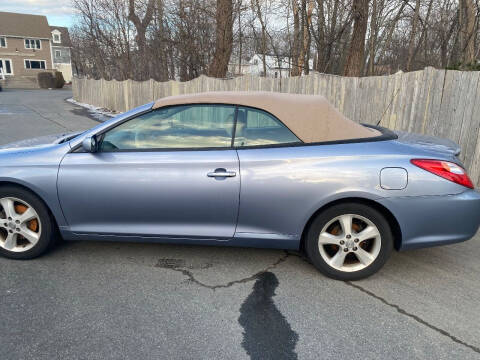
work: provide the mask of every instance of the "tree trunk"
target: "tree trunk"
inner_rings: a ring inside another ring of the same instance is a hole
[[[463,62],[467,64],[473,63],[475,59],[475,8],[472,0],[461,0],[459,5],[459,9],[461,17],[461,36],[462,40],[461,44],[462,48]]]
[[[239,47],[238,66],[238,73],[239,75],[243,75],[242,68],[242,39],[242,34],[241,15],[241,1],[239,1],[238,4],[238,8],[237,10],[238,14],[238,18],[239,38]]]
[[[228,65],[232,51],[233,43],[233,4],[232,0],[217,0],[216,15],[216,44],[214,56],[209,68],[209,76],[220,78],[226,77],[228,69]]]
[[[451,23],[449,30],[442,33],[441,39],[441,43],[440,47],[441,51],[441,65],[443,69],[449,65],[448,49],[448,45],[452,36],[454,33],[455,28],[457,24],[457,19],[453,19],[455,20]]]
[[[354,22],[353,31],[348,52],[348,55],[344,71],[344,76],[361,76],[364,63],[365,40],[368,22],[368,0],[354,0],[353,5],[353,14]]]
[[[179,26],[179,45],[177,49],[179,57],[178,62],[178,69],[180,81],[186,81],[190,80],[188,73],[188,54],[189,52],[184,41],[187,39],[186,22],[187,15],[185,9],[185,5],[184,1],[180,0],[179,5],[179,19],[180,17]]]
[[[159,65],[157,70],[159,75],[158,76],[159,81],[169,81],[169,71],[168,62],[167,47],[165,43],[165,39],[164,12],[164,7],[163,0],[157,0],[157,9],[156,20],[158,23],[157,41],[159,41],[159,46],[157,50],[159,53]]]
[[[322,72],[331,72],[332,68],[332,54],[334,50],[334,44],[336,39],[337,33],[337,18],[339,10],[339,1],[334,1],[334,5],[332,14],[330,30],[329,31],[327,43],[327,47],[325,55],[325,66]],[[347,22],[346,26],[342,29],[344,30],[348,27],[350,30],[350,22]],[[345,60],[346,54],[342,53],[341,57]],[[343,63],[341,64],[342,68],[343,68]],[[343,35],[343,30],[342,33]]]
[[[301,10],[298,4],[297,0],[292,0],[293,17],[294,23],[294,28],[293,41],[291,55],[291,61],[292,65],[291,70],[291,76],[297,76],[301,75],[301,69],[298,65],[298,59],[300,54],[300,50],[302,38],[300,22]]]
[[[375,46],[377,30],[377,0],[373,0],[372,7],[372,13],[370,27],[369,51],[368,71],[368,75],[373,76],[375,71]]]
[[[325,23],[324,4],[324,0],[317,0],[317,36],[316,40],[317,54],[315,62],[315,66],[314,69],[319,72],[324,72],[326,63],[325,58],[326,47],[325,34]]]
[[[267,33],[265,21],[264,21],[260,5],[259,0],[252,0],[252,8],[260,22],[261,26],[262,34],[261,40],[262,50],[262,56],[263,74],[262,76],[266,77],[267,75],[266,53],[267,51]]]
[[[420,16],[420,0],[416,0],[416,3],[414,15],[412,22],[412,29],[410,35],[409,45],[408,50],[408,56],[405,69],[410,72],[411,68],[411,62],[412,64],[415,48],[415,39],[417,31],[418,24]]]
[[[300,74],[301,74],[303,70],[306,75],[309,73],[309,69],[310,47],[311,42],[310,29],[313,11],[313,0],[308,0],[308,10],[307,7],[306,0],[302,0],[302,7],[303,39],[303,45],[300,52],[297,62]]]
[[[136,29],[137,33],[135,38],[138,48],[138,68],[139,80],[147,80],[150,76],[149,72],[147,68],[147,62],[146,60],[148,57],[146,53],[147,48],[146,45],[146,31],[148,26],[151,22],[153,17],[155,1],[151,0],[148,1],[147,8],[143,19],[140,19],[135,12],[135,0],[129,0],[129,13],[128,18],[134,25]]]

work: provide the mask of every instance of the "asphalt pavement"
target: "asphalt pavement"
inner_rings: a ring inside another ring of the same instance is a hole
[[[480,359],[480,233],[474,239],[460,244],[393,254],[386,266],[377,274],[365,280],[350,283],[331,280],[320,274],[299,253],[274,250],[104,242],[64,242],[43,257],[29,261],[16,261],[0,258],[0,359],[298,359]],[[0,145],[31,137],[86,129],[97,124],[84,109],[63,101],[72,94],[68,90],[11,90],[0,92]]]

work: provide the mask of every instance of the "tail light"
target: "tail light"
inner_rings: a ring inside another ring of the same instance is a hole
[[[466,172],[464,168],[452,162],[444,161],[440,160],[422,159],[412,159],[411,163],[425,170],[443,178],[463,186],[473,189],[474,187],[472,182]]]

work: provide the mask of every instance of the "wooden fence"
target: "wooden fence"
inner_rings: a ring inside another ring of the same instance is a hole
[[[306,94],[320,94],[326,97],[334,106],[351,119],[363,123],[375,124],[381,120],[381,125],[391,129],[408,131],[448,138],[460,144],[462,151],[461,158],[475,183],[480,185],[480,72],[465,72],[450,70],[437,70],[431,67],[420,71],[383,76],[353,78],[322,74],[318,74],[280,79],[245,76],[229,80],[214,79],[203,76],[188,82],[167,81],[162,83],[151,80],[140,82],[130,80],[124,81],[110,81],[73,78],[73,92],[75,100],[81,102],[122,112],[162,97],[181,94],[211,91],[271,91]]]

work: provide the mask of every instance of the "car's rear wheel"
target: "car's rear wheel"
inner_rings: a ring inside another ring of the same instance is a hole
[[[38,256],[45,252],[53,241],[54,233],[54,225],[47,208],[39,198],[30,192],[20,188],[8,186],[0,188],[0,254],[6,257],[17,259],[30,259]]]
[[[382,214],[375,209],[363,204],[351,203],[343,203],[331,207],[317,216],[313,221],[307,233],[305,248],[308,256],[316,268],[329,277],[340,280],[356,280],[370,276],[379,270],[386,262],[393,248],[393,236],[388,222]]]

